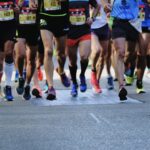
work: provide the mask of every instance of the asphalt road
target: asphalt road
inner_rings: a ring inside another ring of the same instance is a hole
[[[104,76],[101,83],[104,90],[102,96],[94,97],[88,94],[91,93],[90,87],[86,95],[79,94],[79,98],[72,100],[68,90],[62,88],[60,81],[56,80],[55,83],[58,87],[58,93],[64,93],[64,96],[58,96],[58,102],[52,104],[43,99],[38,100],[33,98],[31,101],[25,101],[14,92],[16,98],[14,102],[6,102],[0,99],[0,150],[149,150],[150,148],[150,84],[146,79],[144,84],[147,91],[147,94],[137,95],[135,92],[135,86],[127,87],[129,92],[129,100],[124,103],[120,103],[117,99],[116,90],[109,94],[108,95],[105,89],[105,84],[106,80]],[[65,93],[68,92],[68,95]]]

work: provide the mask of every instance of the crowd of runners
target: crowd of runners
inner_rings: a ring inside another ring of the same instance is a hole
[[[95,93],[103,93],[100,84],[102,72],[105,64],[108,75],[108,89],[110,90],[114,89],[114,79],[118,81],[118,95],[121,101],[127,99],[127,94],[126,85],[132,85],[136,76],[136,93],[145,93],[143,85],[143,77],[146,66],[148,69],[147,75],[150,79],[150,5],[150,0],[115,0],[111,1],[107,0],[0,0],[0,96],[4,95],[6,100],[11,101],[14,99],[12,91],[11,79],[14,68],[16,69],[16,77],[19,76],[16,88],[17,93],[27,100],[31,99],[31,93],[38,98],[42,96],[41,88],[38,79],[42,79],[42,72],[40,68],[43,64],[46,77],[46,100],[56,100],[56,92],[54,86],[54,80],[53,76],[55,69],[59,75],[62,83],[66,87],[71,86],[71,95],[75,98],[78,94],[78,90],[85,93],[87,89],[86,76],[86,72],[89,62],[89,58],[91,61],[91,84]],[[70,79],[66,74],[64,68],[67,56],[69,60]],[[77,58],[80,59],[81,71],[79,77],[80,81],[77,80]],[[54,50],[55,48],[58,67],[54,69],[53,58]],[[1,84],[2,77],[5,72],[5,85],[3,90]],[[111,70],[111,66],[113,66],[115,73],[115,77],[112,77]],[[33,78],[33,86],[31,89],[31,81]],[[78,58],[78,53],[80,57]]]

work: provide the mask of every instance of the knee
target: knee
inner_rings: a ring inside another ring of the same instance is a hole
[[[53,54],[53,50],[51,49],[46,48],[44,53],[44,57],[48,58],[46,57],[51,58],[52,58]]]

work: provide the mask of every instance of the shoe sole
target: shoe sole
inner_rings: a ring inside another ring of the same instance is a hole
[[[33,89],[32,91],[32,95],[36,97],[37,98],[41,98],[42,97],[37,89]]]
[[[56,96],[52,95],[48,95],[46,99],[50,101],[52,101],[56,100]]]
[[[92,90],[94,94],[98,94],[102,93],[102,89],[100,92],[96,92],[94,88],[92,86]]]

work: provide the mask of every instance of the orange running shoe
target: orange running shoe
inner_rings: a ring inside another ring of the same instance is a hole
[[[91,75],[91,82],[94,93],[101,93],[102,91],[101,87],[100,86],[96,77],[96,72],[93,72],[92,70]]]
[[[43,73],[41,69],[38,69],[38,77],[39,81],[42,81],[43,79]]]

